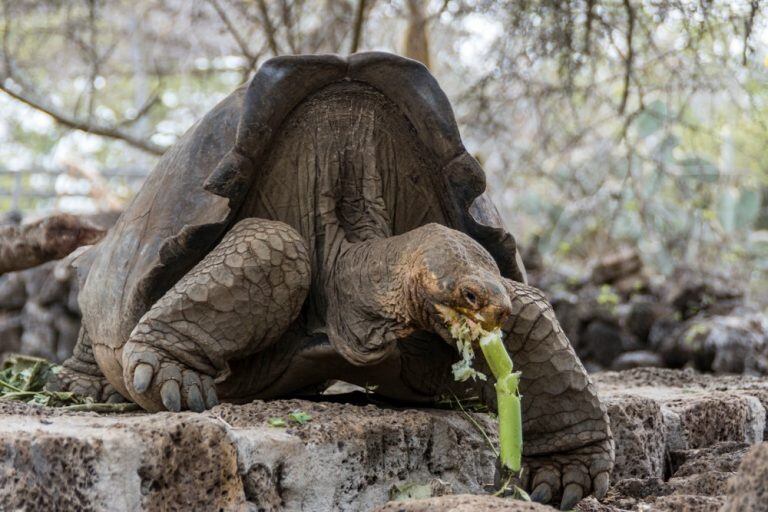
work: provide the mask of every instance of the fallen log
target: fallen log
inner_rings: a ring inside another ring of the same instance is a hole
[[[0,274],[8,272],[30,268],[52,260],[63,258],[80,246],[93,244],[100,240],[105,234],[104,230],[79,217],[68,214],[57,214],[32,223],[18,226],[14,225],[0,226]]]

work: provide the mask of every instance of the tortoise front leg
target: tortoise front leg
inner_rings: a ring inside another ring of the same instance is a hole
[[[199,411],[218,403],[214,382],[223,382],[230,373],[228,361],[260,351],[278,341],[298,315],[308,292],[310,281],[310,265],[305,243],[296,231],[284,223],[258,219],[247,219],[238,223],[208,255],[168,291],[141,319],[131,334],[122,351],[123,384],[132,398],[150,412],[165,409],[176,411],[185,408]]]
[[[614,450],[606,411],[598,399],[586,373],[562,331],[548,302],[538,290],[517,282],[507,281],[513,314],[505,328],[505,342],[517,370],[522,372],[521,387],[523,414],[524,482],[536,501],[551,502],[558,500],[563,509],[569,509],[590,492],[599,498],[607,492],[609,475],[613,466]],[[364,368],[356,383],[377,384],[377,393],[400,400],[413,401],[430,401],[446,395],[466,399],[479,397],[491,410],[496,411],[496,394],[493,387],[494,379],[478,349],[474,365],[489,378],[486,382],[478,381],[454,382],[450,366],[460,358],[457,352],[435,335],[424,333],[401,341],[395,354],[379,365]]]
[[[512,303],[512,315],[504,328],[506,344],[517,370],[522,372],[520,387],[523,408],[524,452],[527,467],[526,476],[534,501],[549,502],[561,497],[561,508],[568,509],[590,492],[601,498],[608,489],[608,478],[614,462],[614,448],[606,409],[600,402],[586,371],[580,362],[558,322],[550,304],[538,289],[507,279],[505,283]],[[495,401],[495,394],[487,391],[486,396]]]

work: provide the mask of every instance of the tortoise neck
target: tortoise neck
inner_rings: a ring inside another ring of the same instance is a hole
[[[411,278],[414,253],[409,234],[391,237],[372,238],[362,242],[351,244],[338,260],[335,274],[337,283],[344,287],[344,294],[348,299],[348,305],[373,318],[378,318],[394,323],[393,327],[407,330],[413,318],[407,306],[411,301],[403,295],[408,293],[412,286]]]
[[[411,271],[412,249],[408,234],[393,237],[373,239],[357,243],[348,243],[341,249],[325,284],[328,304],[327,315],[327,329],[329,338],[334,347],[346,359],[356,365],[366,365],[378,363],[393,353],[397,342],[413,332],[414,326],[410,305],[415,304],[406,294],[410,294],[414,288],[410,279]]]

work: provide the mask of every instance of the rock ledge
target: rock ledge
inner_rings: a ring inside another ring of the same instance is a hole
[[[494,455],[478,430],[460,413],[435,410],[402,410],[334,403],[287,400],[241,405],[223,404],[205,413],[96,415],[91,413],[69,413],[22,404],[0,402],[0,510],[192,510],[370,510],[387,502],[392,485],[407,482],[425,483],[438,477],[458,493],[481,493],[482,485],[493,480]],[[308,424],[277,428],[268,426],[269,417],[288,418],[289,412],[302,409],[313,417]],[[477,420],[490,433],[495,428],[485,415],[476,415]]]

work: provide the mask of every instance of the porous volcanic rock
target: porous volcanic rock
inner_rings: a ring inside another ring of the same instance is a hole
[[[496,498],[492,496],[462,495],[452,495],[423,499],[404,501],[392,501],[381,507],[377,508],[374,512],[494,512],[549,512],[556,510],[551,507],[539,504],[516,500]]]
[[[768,443],[764,442],[752,448],[747,454],[742,461],[737,474],[730,479],[728,486],[728,496],[721,512],[763,512],[768,511]]]
[[[150,510],[215,509],[236,510],[245,506],[245,498],[238,473],[237,452],[223,425],[201,415],[181,414],[98,416],[91,414],[63,414],[36,407],[19,404],[8,412],[4,406],[0,423],[0,510]]]
[[[479,431],[463,414],[449,411],[391,409],[335,403],[287,400],[236,405],[223,404],[205,413],[96,415],[92,413],[72,413],[29,405],[0,401],[0,510],[367,510],[387,502],[392,485],[405,482],[424,483],[438,477],[457,492],[481,493],[483,485],[493,481],[494,455]],[[290,421],[289,413],[299,410],[311,415],[312,420],[302,425]],[[475,420],[491,434],[495,429],[486,415],[477,415]],[[269,418],[284,418],[288,426],[282,429],[269,426]]]
[[[611,366],[615,370],[625,370],[634,368],[649,367],[664,367],[664,362],[660,355],[654,352],[645,350],[638,350],[636,351],[630,351],[622,354],[614,360]]]
[[[592,499],[585,500],[577,507],[584,512],[644,511],[648,510],[671,511],[713,512],[730,505],[738,467],[750,446],[763,441],[766,435],[766,410],[768,406],[768,383],[764,379],[741,376],[716,376],[699,374],[689,370],[684,371],[653,368],[641,368],[619,372],[605,372],[593,376],[600,394],[607,406],[616,447],[616,463],[612,476],[612,487],[602,503]],[[741,485],[758,487],[759,480],[746,477]],[[743,508],[730,508],[726,510],[762,510],[746,502]],[[768,477],[763,475],[763,487]]]
[[[619,372],[606,372],[593,375],[598,392],[607,406],[615,441],[617,458],[612,477],[613,482],[626,478],[665,478],[665,460],[670,452],[710,447],[723,442],[752,444],[762,442],[766,435],[766,410],[768,406],[768,380],[744,376],[715,376],[699,374],[689,370],[683,371],[655,368],[640,368]]]
[[[406,482],[425,484],[436,477],[448,483],[455,492],[482,493],[484,484],[493,482],[495,462],[493,453],[479,431],[461,414],[450,411],[406,409],[402,410],[334,403],[286,400],[267,402],[256,402],[242,406],[223,404],[206,413],[227,425],[237,447],[241,473],[248,475],[255,467],[261,476],[257,493],[248,493],[248,498],[261,509],[270,510],[278,508],[278,501],[264,502],[261,496],[279,497],[285,509],[298,509],[300,504],[312,504],[311,510],[368,510],[387,501],[392,485]],[[265,426],[270,418],[287,418],[293,410],[301,410],[312,416],[311,422],[282,429]],[[474,417],[489,435],[493,435],[495,428],[488,416],[479,414]]]
[[[728,479],[734,477],[738,462],[746,450],[746,444],[727,442],[707,448],[672,453],[673,465],[677,463],[682,465],[670,468],[671,477],[667,479],[657,478],[627,478],[615,482],[603,502],[599,503],[593,500],[587,500],[579,506],[579,510],[596,512],[621,511],[647,511],[651,510],[674,511],[682,510],[693,511],[716,511],[727,501],[726,492]]]

